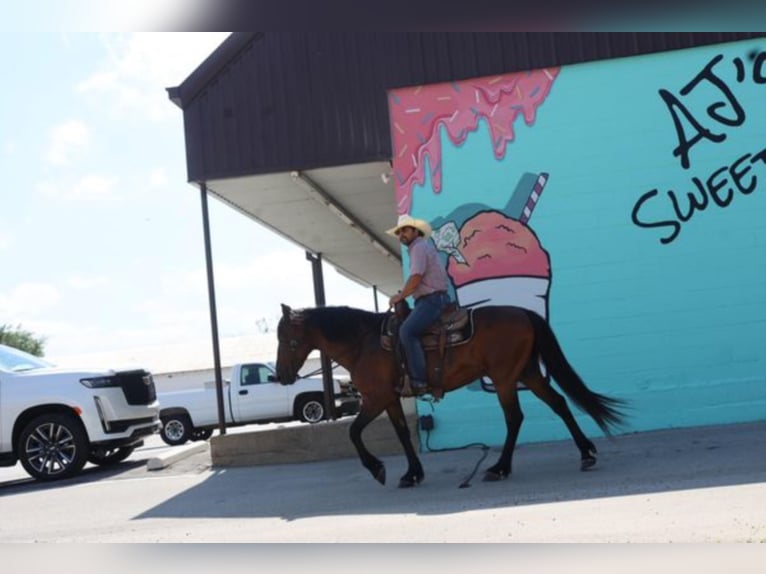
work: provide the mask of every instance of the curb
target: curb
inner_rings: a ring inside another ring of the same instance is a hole
[[[166,468],[171,465],[192,455],[203,451],[209,448],[207,441],[198,441],[190,444],[172,448],[169,453],[161,456],[156,456],[148,459],[146,465],[148,471],[159,470]]]
[[[314,424],[302,424],[215,436],[210,439],[210,456],[213,468],[299,463],[359,457],[348,436],[354,417],[345,417],[338,420],[321,422]],[[403,454],[403,450],[389,419],[385,413],[365,427],[364,434],[366,446],[377,455],[387,456]],[[415,446],[420,441],[415,430],[418,426],[415,412],[406,415],[410,436]]]

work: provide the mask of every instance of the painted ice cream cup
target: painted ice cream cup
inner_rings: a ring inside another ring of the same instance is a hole
[[[489,305],[513,305],[529,309],[547,318],[547,299],[550,282],[550,268],[549,257],[530,227],[497,211],[484,211],[466,221],[459,233],[459,242],[448,263],[448,272],[454,284],[458,303],[465,307],[477,307]]]

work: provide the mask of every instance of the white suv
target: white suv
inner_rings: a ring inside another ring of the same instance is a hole
[[[159,405],[152,376],[146,370],[114,371],[61,369],[33,355],[0,344],[0,466],[14,466],[18,460],[30,475],[39,480],[54,480],[71,476],[79,472],[87,462],[103,465],[112,465],[124,460],[143,442],[143,438],[160,430]]]

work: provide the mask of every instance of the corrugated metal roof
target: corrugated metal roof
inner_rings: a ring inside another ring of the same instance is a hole
[[[762,36],[766,33],[459,33],[437,32],[407,33],[336,33],[260,32],[232,34],[184,83],[168,92],[184,111],[189,181],[195,181],[387,160],[391,154],[386,95],[386,89],[446,81],[602,59],[629,56]]]

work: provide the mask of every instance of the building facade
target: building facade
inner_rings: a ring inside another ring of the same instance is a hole
[[[766,326],[766,226],[762,225],[766,214],[766,116],[762,104],[766,88],[766,34],[760,33],[236,33],[168,95],[183,110],[189,182],[288,238],[353,279],[391,294],[402,282],[407,256],[385,232],[402,212],[428,220],[452,282],[451,293],[463,306],[496,303],[522,305],[550,321],[571,363],[594,391],[630,401],[628,432],[682,426],[761,420],[766,409],[766,352],[760,342]],[[491,381],[477,381],[435,405],[419,404],[421,414],[433,414],[436,425],[429,438],[431,447],[454,447],[477,441],[499,444],[506,433]],[[526,414],[520,442],[565,438],[566,428],[542,403],[522,390],[522,406]],[[578,414],[587,433],[598,434],[595,426]]]
[[[761,342],[766,331],[766,200],[766,42],[755,40],[394,89],[388,91],[397,210],[430,221],[433,237],[451,280],[451,294],[464,307],[505,304],[524,307],[548,319],[573,366],[594,391],[629,401],[628,431],[761,420],[766,412],[766,350]],[[448,395],[429,412],[435,420],[430,446],[445,447],[479,441],[501,444],[505,436],[505,424],[489,381],[478,382]],[[560,419],[530,393],[522,393],[522,407],[527,414],[519,441],[550,440],[569,436]],[[585,415],[577,416],[592,434],[598,429]]]

